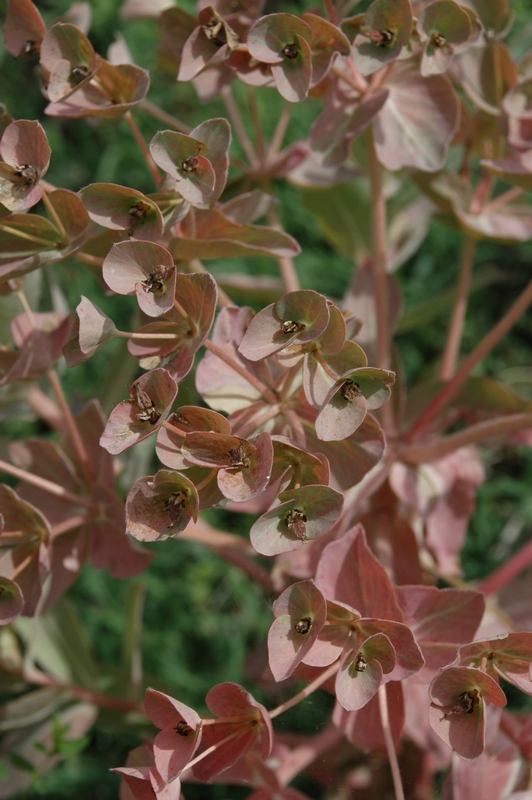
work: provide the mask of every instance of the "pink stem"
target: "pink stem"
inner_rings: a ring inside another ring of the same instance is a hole
[[[489,595],[499,591],[509,583],[525,569],[532,564],[532,541],[529,541],[516,553],[506,562],[476,587],[478,591],[482,591],[484,594]]]
[[[456,297],[443,357],[440,373],[440,379],[446,381],[450,379],[454,373],[459,352],[468,301],[472,270],[476,245],[476,241],[468,236],[465,240],[462,255]]]
[[[219,308],[231,306],[235,305],[227,293],[218,284],[217,289],[218,293],[217,304]],[[208,272],[199,259],[193,259],[186,263],[191,272],[198,273],[206,273]]]
[[[208,351],[209,349],[212,353],[223,361],[255,388],[268,403],[277,405],[278,399],[274,392],[267,387],[264,383],[257,378],[222,349],[209,340],[206,340],[203,344]]]
[[[390,725],[387,696],[386,684],[380,684],[378,692],[379,709],[385,742],[393,780],[396,800],[405,800],[404,792],[394,743]]]
[[[16,467],[0,459],[0,470],[32,485],[69,502],[88,508],[92,507],[92,501],[88,499],[74,494],[60,485],[48,480]]]
[[[319,688],[331,677],[337,673],[341,662],[337,661],[322,673],[313,681],[309,684],[301,691],[285,702],[269,712],[270,718],[273,719],[298,704],[312,694],[315,690]]]
[[[406,463],[416,464],[429,462],[440,458],[464,446],[480,442],[493,437],[514,433],[532,427],[532,413],[524,413],[516,414],[479,423],[451,435],[418,445],[407,445],[398,449],[398,458]]]
[[[127,111],[124,118],[129,127],[132,134],[141,152],[157,188],[160,186],[161,180],[158,168],[154,161],[142,135],[132,116],[131,111]]]
[[[337,20],[336,11],[333,4],[332,0],[324,0],[324,4],[326,9],[329,20],[332,24],[337,25]]]
[[[286,292],[299,291],[300,285],[293,259],[285,257],[278,257],[277,260]],[[268,212],[268,221],[271,226],[279,230],[283,230],[276,209],[273,205]]]
[[[319,734],[313,737],[308,741],[290,751],[286,757],[282,759],[281,763],[275,770],[277,777],[281,785],[286,786],[299,774],[308,766],[314,762],[322,753],[339,743],[343,739],[343,734],[334,725],[330,725]]]
[[[242,148],[251,166],[256,167],[258,166],[257,158],[247,134],[235,101],[229,86],[225,86],[222,90],[222,97],[226,106],[227,111],[236,134]]]
[[[183,122],[174,116],[168,113],[152,102],[144,99],[139,105],[139,107],[156,118],[178,131],[187,134],[189,134],[192,129],[189,125]]]
[[[419,434],[427,428],[430,424],[455,396],[470,374],[474,366],[485,357],[504,336],[517,321],[532,302],[532,281],[530,281],[519,297],[501,319],[464,361],[451,380],[444,386],[417,420],[410,430],[403,438],[403,442],[413,441]]]
[[[80,434],[74,418],[71,412],[67,401],[63,391],[61,383],[54,369],[47,370],[47,375],[59,405],[63,414],[65,423],[71,440],[82,470],[88,482],[91,483],[94,481],[94,476],[86,448]]]

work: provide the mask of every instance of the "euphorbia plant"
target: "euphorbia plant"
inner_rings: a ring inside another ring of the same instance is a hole
[[[181,798],[192,783],[247,785],[250,800],[302,800],[310,796],[289,785],[302,772],[329,796],[374,797],[417,798],[436,797],[437,774],[446,769],[445,800],[505,800],[529,795],[532,752],[529,714],[507,711],[503,680],[532,695],[532,640],[529,599],[519,620],[502,593],[532,560],[528,546],[477,587],[461,579],[460,555],[484,470],[484,448],[530,444],[532,405],[491,378],[471,374],[532,304],[532,282],[463,359],[462,339],[478,242],[513,243],[532,239],[532,212],[525,193],[532,187],[529,53],[517,60],[504,41],[514,20],[510,0],[326,2],[297,14],[255,0],[199,2],[193,10],[125,0],[122,17],[159,17],[158,62],[178,80],[177,93],[195,91],[202,104],[192,109],[190,124],[172,116],[172,105],[147,99],[150,77],[119,40],[104,58],[94,50],[86,17],[76,3],[65,20],[43,19],[31,0],[9,0],[2,33],[9,57],[35,59],[35,78],[48,102],[41,121],[18,119],[15,106],[0,116],[0,288],[12,335],[0,349],[0,380],[48,426],[44,438],[16,437],[0,467],[9,482],[0,487],[0,643],[10,647],[1,664],[15,696],[3,705],[4,730],[19,730],[7,740],[6,797],[27,786],[90,728],[99,707],[127,713],[121,724],[145,735],[123,765],[116,764],[122,798]],[[171,538],[197,540],[262,585],[272,615],[266,646],[254,657],[256,686],[244,686],[231,675],[208,689],[204,709],[193,709],[185,685],[176,697],[150,685],[133,653],[125,687],[109,674],[75,677],[71,645],[62,673],[54,656],[37,648],[86,560],[122,579],[147,569],[153,554],[141,544]],[[413,256],[436,217],[460,235],[463,249],[445,346],[430,380],[412,385],[393,331],[401,322],[401,293],[394,272]],[[130,132],[145,167],[145,184],[133,185],[126,170],[112,183],[100,169],[90,184],[59,188],[44,179],[50,163],[61,163],[61,148],[48,145],[48,118],[78,118],[77,125]],[[307,245],[289,234],[291,208],[278,210],[281,179],[313,198],[318,228],[355,266],[342,299],[312,285],[294,260]],[[84,362],[126,338],[131,369],[118,403],[104,415],[98,397],[75,414],[62,387],[65,363],[75,382]],[[274,720],[321,688],[335,699],[323,730],[311,737],[277,728]],[[89,269],[98,282],[67,311],[52,266],[66,259],[69,271]],[[200,514],[218,509],[253,515],[246,539],[212,526]],[[118,294],[130,299],[130,331],[118,327]],[[279,269],[280,279],[260,280],[258,255]],[[245,259],[248,275],[219,273],[238,258]],[[269,135],[261,123],[273,108],[282,108]],[[31,287],[41,272],[48,288],[39,301]],[[479,764],[498,780],[475,783]],[[362,196],[370,206],[370,234],[364,229]],[[361,774],[372,767],[373,787]]]

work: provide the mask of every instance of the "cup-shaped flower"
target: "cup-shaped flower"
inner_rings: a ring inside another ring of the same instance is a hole
[[[48,32],[41,43],[40,56],[40,64],[47,74],[46,94],[52,103],[63,101],[91,80],[98,66],[96,55],[88,39],[76,26],[65,23],[56,23]]]
[[[207,432],[187,433],[182,446],[182,452],[189,464],[218,469],[217,481],[220,490],[225,497],[236,502],[241,502],[252,499],[262,493],[270,480],[273,460],[273,448],[270,435],[265,432],[250,440],[243,439],[227,434]]]
[[[93,183],[81,190],[79,194],[90,217],[93,221],[108,229],[125,231],[131,239],[138,240],[156,241],[161,238],[164,226],[162,213],[154,201],[135,189],[110,183]]]
[[[325,622],[327,609],[325,599],[312,580],[305,580],[288,587],[273,604],[274,621],[268,633],[269,666],[276,681],[282,681],[290,675],[312,647]]]
[[[201,752],[216,744],[216,749],[193,767],[195,777],[202,781],[208,782],[221,772],[231,766],[243,755],[254,746],[259,745],[263,760],[269,757],[272,748],[273,734],[270,716],[264,706],[256,701],[243,687],[235,683],[227,682],[213,687],[206,696],[206,704],[210,711],[219,718],[209,725],[204,726],[201,747]]]
[[[190,132],[190,136],[201,141],[208,148],[209,162],[214,171],[215,181],[213,192],[209,195],[207,205],[212,206],[219,199],[225,187],[229,165],[229,158],[228,151],[231,140],[231,129],[226,119],[216,118],[204,121]]]
[[[336,661],[348,644],[352,640],[350,649],[356,644],[356,640],[353,638],[360,615],[357,611],[344,603],[327,600],[326,622],[319,632],[311,649],[303,657],[302,662],[310,666],[324,667]]]
[[[77,335],[79,349],[83,355],[88,356],[93,354],[97,350],[107,341],[115,336],[117,331],[113,321],[97,306],[88,299],[82,295],[81,300],[76,310],[79,320]],[[74,365],[69,362],[67,357],[67,362],[69,366]],[[75,363],[79,363],[78,359]]]
[[[20,615],[24,607],[25,601],[20,588],[17,583],[6,577],[0,577],[0,625],[5,625],[11,623],[14,619]]]
[[[325,330],[329,322],[329,307],[325,297],[312,290],[300,290],[286,294],[275,303],[268,306],[253,317],[240,344],[239,351],[246,358],[252,361],[260,360],[281,351],[294,343],[303,344],[317,339]]]
[[[251,542],[256,551],[264,555],[272,556],[300,548],[308,541],[317,538],[331,529],[340,518],[343,508],[343,495],[330,487],[319,485],[310,485],[283,492],[278,495],[279,504],[273,507],[256,521],[250,531]]]
[[[248,48],[251,56],[261,62],[269,63],[279,93],[290,102],[300,102],[307,96],[312,77],[312,54],[310,45],[313,35],[311,27],[299,17],[286,13],[268,14],[256,22],[250,30],[248,36]]]
[[[369,367],[361,367],[345,374],[337,381],[330,390],[316,419],[315,425],[318,438],[327,441],[338,441],[346,438],[356,431],[365,419],[367,412],[378,408],[390,398],[390,386],[395,381],[395,372]]]
[[[273,435],[274,459],[272,474],[272,483],[279,479],[281,489],[285,491],[300,486],[320,484],[329,485],[330,472],[329,463],[325,456],[311,454],[301,448],[285,436]]]
[[[346,35],[337,27],[323,17],[310,13],[304,13],[301,18],[310,26],[312,33],[310,44],[312,53],[312,68],[311,87],[317,85],[325,77],[332,63],[335,52],[348,57],[350,53],[350,42]]]
[[[143,477],[136,482],[128,494],[126,502],[126,532],[140,541],[155,541],[176,536],[185,529],[191,519],[197,520],[199,502],[197,492],[193,484],[189,479],[175,471],[161,470],[152,477]]]
[[[166,369],[158,369],[153,370],[137,379],[131,386],[129,390],[129,400],[123,401],[116,406],[111,413],[99,443],[111,454],[118,454],[151,435],[159,428],[168,415],[178,391],[178,386]]]
[[[149,688],[146,692],[144,703],[146,713],[149,718],[161,731],[154,739],[154,756],[157,769],[164,781],[168,782],[176,779],[192,758],[201,741],[202,731],[201,719],[193,709],[165,694],[156,690]]]
[[[136,294],[140,309],[149,316],[156,317],[172,309],[175,295],[176,273],[174,262],[170,253],[161,245],[150,242],[121,242],[114,244],[103,264],[103,277],[109,287],[118,294],[131,295]]]
[[[413,19],[410,0],[374,0],[366,10],[359,27],[360,32],[356,35],[352,52],[355,64],[363,75],[370,75],[399,56],[403,48],[408,42],[412,33]]]
[[[438,0],[424,7],[418,19],[417,26],[421,39],[424,43],[424,47],[421,65],[421,74],[426,77],[431,75],[444,73],[450,65],[454,55],[456,46],[463,44],[468,40],[471,34],[471,24],[469,14],[453,0]]]
[[[5,20],[3,26],[3,37],[6,49],[14,58],[28,57],[39,52],[42,39],[46,34],[46,26],[39,12],[31,0],[9,0]]]
[[[501,677],[516,686],[524,692],[532,695],[532,632],[509,632],[488,640],[477,641],[465,645],[460,648],[458,658],[460,664],[465,666],[482,668],[497,681]]]
[[[213,432],[224,434],[231,434],[231,426],[226,417],[210,409],[193,406],[183,406],[168,418],[168,425],[159,429],[156,448],[158,458],[165,465],[177,470],[185,469],[190,466],[180,449],[187,434],[198,431]]]
[[[484,751],[486,726],[485,711],[485,701],[490,702],[499,707],[506,706],[506,696],[496,681],[480,669],[457,666],[453,666],[445,669],[434,679],[429,688],[431,703],[429,711],[429,722],[436,734],[458,755],[465,759],[474,759]]]
[[[173,131],[161,131],[154,136],[150,144],[150,152],[156,164],[177,181],[176,189],[183,198],[193,204],[202,204],[212,195],[216,181],[215,171],[210,161],[205,155],[209,150],[207,144],[191,136]]]
[[[383,679],[383,675],[391,673],[395,665],[395,651],[393,645],[385,634],[377,633],[364,641],[358,649],[349,651],[343,657],[337,674],[335,687],[337,700],[347,711],[353,711],[364,707],[376,693]]]
[[[223,62],[238,43],[238,36],[227,21],[212,6],[206,5],[200,11],[198,17],[198,24],[184,43],[178,76],[178,81],[189,81],[201,72],[208,66],[214,66]]]
[[[38,121],[20,120],[10,123],[4,130],[0,144],[0,156],[4,163],[0,163],[0,203],[10,211],[24,211],[32,207],[41,199],[42,191],[38,183],[47,170],[49,165],[51,152],[45,132]]]

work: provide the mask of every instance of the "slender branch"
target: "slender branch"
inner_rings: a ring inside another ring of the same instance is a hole
[[[82,470],[89,483],[94,482],[94,475],[87,451],[63,391],[61,383],[55,370],[51,368],[46,373],[64,417],[64,421]]]
[[[489,595],[499,591],[507,585],[523,571],[532,564],[532,541],[528,541],[523,547],[489,576],[476,587],[477,590]]]
[[[93,266],[101,268],[103,265],[104,259],[99,257],[78,251],[72,257],[81,262],[89,266]]]
[[[409,431],[403,438],[403,442],[409,442],[415,439],[449,403],[455,396],[478,362],[482,360],[506,334],[526,310],[532,302],[532,282],[531,280],[519,297],[501,319],[464,361],[451,380],[444,386],[417,420]]]
[[[293,259],[285,257],[278,257],[277,260],[286,292],[296,291],[300,289],[300,285]],[[279,230],[283,230],[276,208],[273,204],[268,212],[267,218],[270,225]]]
[[[192,768],[206,757],[216,751],[220,747],[235,738],[241,735],[241,730],[237,727],[234,731],[219,741],[209,747],[189,762],[186,766],[187,771]]]
[[[249,577],[255,583],[260,585],[269,592],[273,594],[274,588],[274,583],[269,572],[262,567],[255,561],[240,550],[236,550],[224,547],[219,548],[214,546],[211,549],[227,562],[232,564],[237,567]]]
[[[186,435],[187,434],[183,431],[177,428],[170,423],[167,420],[163,421],[162,426],[166,428],[168,430],[173,434],[178,436],[184,439]]]
[[[482,209],[482,214],[490,214],[495,212],[523,194],[524,190],[520,187],[515,186],[501,194],[485,205]]]
[[[38,556],[39,550],[34,548],[26,557],[22,562],[18,564],[15,568],[13,572],[9,577],[11,581],[16,581],[17,577],[22,573],[31,562],[35,558]]]
[[[260,380],[234,359],[222,349],[209,340],[206,340],[203,344],[207,350],[209,350],[228,365],[232,369],[236,372],[255,388],[268,403],[275,405],[278,401],[277,395]]]
[[[0,459],[0,472],[4,472],[58,497],[69,502],[88,508],[92,507],[92,501],[88,499],[74,494],[60,485],[19,468],[12,465]]]
[[[294,410],[290,408],[283,408],[282,411],[285,417],[290,421],[295,440],[305,450],[307,446],[307,442],[304,427],[300,418]]]
[[[223,307],[234,306],[235,304],[224,290],[217,284],[218,295],[217,304],[221,309]],[[187,263],[191,272],[198,273],[207,273],[208,271],[199,259],[193,259]]]
[[[448,331],[440,373],[440,379],[444,381],[449,380],[454,373],[459,352],[468,302],[474,256],[476,248],[476,241],[468,236],[464,242],[454,307]]]
[[[153,159],[142,134],[133,118],[131,111],[127,111],[124,118],[129,127],[132,134],[141,152],[157,188],[159,188],[161,182],[159,170]]]
[[[262,129],[256,95],[256,91],[254,86],[246,85],[250,112],[250,116],[253,124],[255,139],[255,144],[257,151],[258,158],[261,164],[264,163],[266,149]]]
[[[128,700],[97,692],[87,688],[72,684],[63,683],[52,678],[39,670],[33,670],[29,673],[19,675],[34,684],[65,690],[70,692],[79,699],[99,706],[121,711],[126,712],[135,712],[144,714],[143,708]],[[8,674],[14,674],[9,671]]]
[[[532,413],[521,413],[498,418],[482,422],[450,435],[421,445],[407,445],[398,449],[398,459],[411,464],[417,464],[429,462],[440,458],[464,446],[480,442],[490,438],[509,434],[532,427]]]
[[[176,117],[168,113],[152,102],[148,100],[142,100],[138,107],[150,114],[154,117],[180,132],[187,134],[189,134],[192,129],[189,125],[183,122]]]
[[[281,785],[286,786],[299,774],[307,767],[315,761],[321,754],[330,749],[342,740],[344,734],[333,725],[331,724],[317,735],[311,738],[306,742],[290,751],[281,761],[280,765],[275,770],[278,779]]]
[[[404,792],[395,747],[391,730],[388,710],[387,693],[386,684],[381,684],[378,690],[379,712],[389,761],[392,774],[396,800],[405,800]]]
[[[331,23],[335,25],[337,24],[337,20],[336,11],[333,4],[332,0],[324,0],[324,4],[327,12],[328,17]]]
[[[166,334],[160,333],[151,333],[131,332],[117,331],[114,335],[120,338],[124,338],[138,340],[167,340],[167,341],[179,339],[181,334],[170,333]]]
[[[76,515],[52,527],[51,532],[53,537],[57,536],[66,532],[82,526],[89,520],[89,515]]]
[[[174,307],[183,318],[187,322],[190,327],[190,331],[193,336],[197,333],[197,326],[195,322],[191,318],[187,312],[179,302],[178,300],[174,298],[173,305]]]
[[[225,86],[222,90],[222,96],[233,127],[242,148],[251,166],[256,167],[258,166],[257,158],[247,134],[236,103],[232,94],[230,86]]]
[[[261,414],[257,414],[245,422],[239,427],[233,429],[233,435],[237,435],[241,438],[247,438],[261,426],[270,420],[276,417],[280,412],[280,406],[276,405],[270,407]]]
[[[292,109],[292,104],[285,102],[282,110],[279,116],[277,124],[272,138],[268,155],[269,160],[275,157],[280,150],[290,121]]]
[[[38,244],[46,249],[50,249],[55,246],[54,242],[50,240],[44,239],[34,235],[28,234],[23,231],[13,227],[0,220],[0,229],[17,237]]]
[[[41,185],[42,195],[42,199],[48,213],[52,219],[56,227],[60,233],[65,244],[68,243],[69,239],[61,220],[48,195],[48,193],[45,187]]]
[[[317,689],[321,687],[328,679],[336,674],[341,662],[337,661],[327,669],[313,681],[307,685],[304,689],[285,702],[269,712],[270,718],[273,719],[278,716],[297,705],[313,693]]]

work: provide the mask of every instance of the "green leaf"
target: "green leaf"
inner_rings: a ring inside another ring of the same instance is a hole
[[[358,180],[324,189],[301,189],[303,205],[315,216],[319,231],[339,253],[353,259],[359,258],[371,251],[371,206],[367,181]]]

